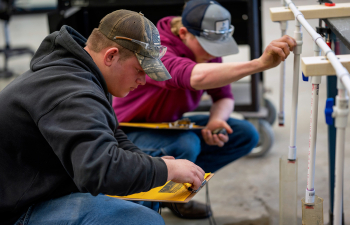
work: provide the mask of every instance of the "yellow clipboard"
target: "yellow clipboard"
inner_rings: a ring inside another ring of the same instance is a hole
[[[170,128],[169,123],[130,123],[122,122],[118,124],[120,125],[118,126],[125,127],[135,127],[140,128],[157,129],[162,129],[179,130],[190,130],[203,129],[204,127],[205,126],[192,125],[192,127],[171,127]]]
[[[176,183],[172,181],[168,181],[165,185],[158,187],[152,189],[147,192],[143,192],[126,196],[113,196],[109,195],[107,196],[126,200],[139,201],[147,201],[162,202],[185,203],[189,202],[201,189],[196,192],[194,192],[187,189],[192,185],[188,183],[182,184],[184,183]],[[214,173],[205,173],[205,181],[201,188],[205,186],[208,182],[214,175]]]
[[[205,126],[201,126],[195,125],[195,123],[190,121],[190,119],[186,118],[178,120],[177,120],[173,122],[152,123],[137,123],[123,122],[119,124],[119,126],[126,127],[149,128],[147,129],[162,129],[181,130],[199,129],[203,129],[204,127]]]

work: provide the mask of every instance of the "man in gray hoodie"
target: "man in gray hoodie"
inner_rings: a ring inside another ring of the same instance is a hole
[[[111,104],[111,94],[117,97],[123,97],[140,85],[144,85],[146,74],[156,81],[163,81],[171,78],[160,59],[166,50],[160,43],[159,34],[155,26],[140,13],[124,10],[119,10],[109,14],[102,19],[98,28],[93,31],[88,40],[83,37],[72,28],[65,26],[45,38],[30,63],[30,69],[7,86],[0,94],[0,224],[154,224],[164,224],[160,215],[148,208],[138,204],[105,196],[104,194],[115,195],[126,195],[146,191],[163,184],[169,180],[192,183],[194,190],[199,187],[204,177],[204,171],[192,162],[167,156],[161,158],[148,156],[129,141],[124,133],[118,129],[118,122]]]

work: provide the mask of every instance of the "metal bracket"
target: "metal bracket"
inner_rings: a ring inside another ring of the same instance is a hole
[[[327,33],[329,35],[331,33],[331,29],[329,28],[320,27],[316,27],[316,32],[322,36],[323,38]]]

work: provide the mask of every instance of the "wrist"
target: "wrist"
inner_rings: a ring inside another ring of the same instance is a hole
[[[256,72],[260,72],[264,70],[268,69],[267,65],[263,63],[263,60],[261,58],[260,56],[260,58],[252,60],[253,66],[255,68]]]
[[[173,167],[172,163],[174,162],[171,162],[175,160],[164,159],[163,160],[165,163],[167,167],[168,174],[167,179],[167,181],[172,180],[174,177],[173,171],[174,171],[172,167]]]

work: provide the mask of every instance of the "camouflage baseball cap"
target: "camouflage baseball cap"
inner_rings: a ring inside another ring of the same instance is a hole
[[[172,78],[164,66],[160,59],[166,53],[166,47],[161,45],[159,33],[154,24],[145,17],[142,13],[126,10],[117,10],[105,16],[100,22],[98,30],[108,38],[125,48],[134,52],[141,66],[147,75],[154,80],[159,81],[164,81]]]

